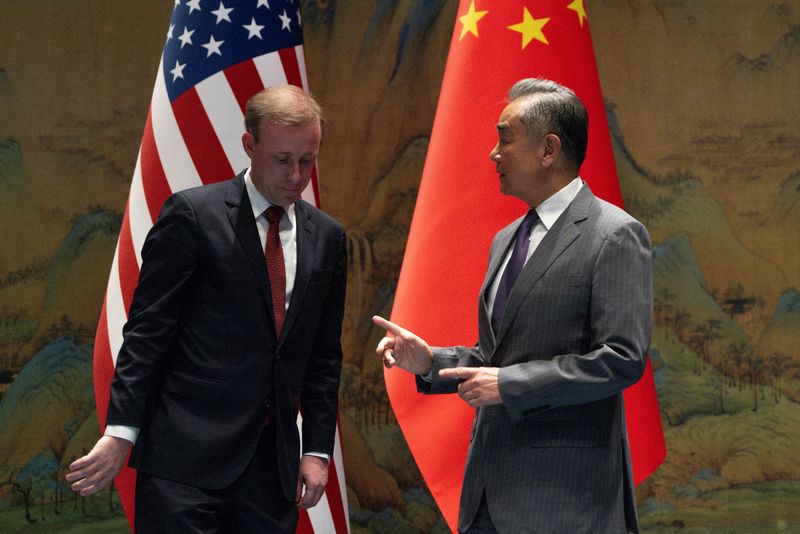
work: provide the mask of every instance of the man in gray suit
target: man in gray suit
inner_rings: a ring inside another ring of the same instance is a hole
[[[458,525],[460,533],[611,533],[638,532],[622,392],[642,375],[651,332],[652,280],[649,236],[642,224],[620,209],[595,197],[578,175],[587,149],[588,116],[585,107],[571,90],[547,79],[524,79],[513,85],[497,126],[499,141],[490,154],[499,175],[501,192],[515,196],[531,206],[529,213],[498,232],[490,248],[488,269],[479,298],[479,343],[474,347],[435,348],[402,327],[377,316],[372,320],[388,332],[376,349],[387,367],[397,366],[417,375],[418,390],[427,393],[458,393],[463,400],[477,409],[465,470]]]

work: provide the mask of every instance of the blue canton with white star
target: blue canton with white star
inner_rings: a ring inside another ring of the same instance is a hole
[[[303,42],[299,4],[292,0],[176,0],[163,53],[163,63],[165,82],[169,98],[172,102],[188,89],[210,76],[242,61],[285,48],[297,46]]]

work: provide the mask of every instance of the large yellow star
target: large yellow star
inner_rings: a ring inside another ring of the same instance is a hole
[[[580,26],[583,27],[583,24],[587,17],[584,4],[584,0],[573,0],[567,7],[567,8],[576,12],[579,19]]]
[[[527,8],[524,6],[523,18],[522,22],[507,27],[522,34],[522,49],[525,49],[532,39],[536,39],[546,44],[549,44],[542,30],[543,27],[547,24],[550,19],[548,18],[537,19],[533,18]]]
[[[475,11],[474,0],[472,0],[467,13],[459,17],[459,19],[462,24],[462,29],[460,34],[459,41],[468,33],[472,34],[476,37],[478,37],[478,27],[476,23],[488,13],[488,11]]]

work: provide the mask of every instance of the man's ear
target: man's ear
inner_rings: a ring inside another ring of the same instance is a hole
[[[248,132],[243,133],[241,140],[243,148],[248,157],[252,159],[255,151],[255,138]]]
[[[556,134],[550,133],[544,136],[543,145],[544,151],[542,161],[543,166],[548,167],[554,164],[560,155],[561,149],[561,140]]]

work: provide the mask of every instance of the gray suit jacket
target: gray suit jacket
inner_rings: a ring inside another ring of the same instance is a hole
[[[469,528],[484,494],[492,519],[500,533],[611,533],[638,532],[622,392],[642,375],[651,332],[652,280],[649,234],[641,224],[622,210],[595,197],[585,184],[575,199],[555,223],[526,264],[514,286],[498,332],[493,333],[484,296],[510,246],[521,218],[497,233],[490,250],[489,265],[479,301],[479,341],[476,347],[435,348],[433,381],[417,380],[420,391],[431,393],[454,393],[458,382],[437,378],[438,369],[460,366],[499,366],[499,383],[503,404],[477,409],[469,449],[460,506],[459,531]]]

